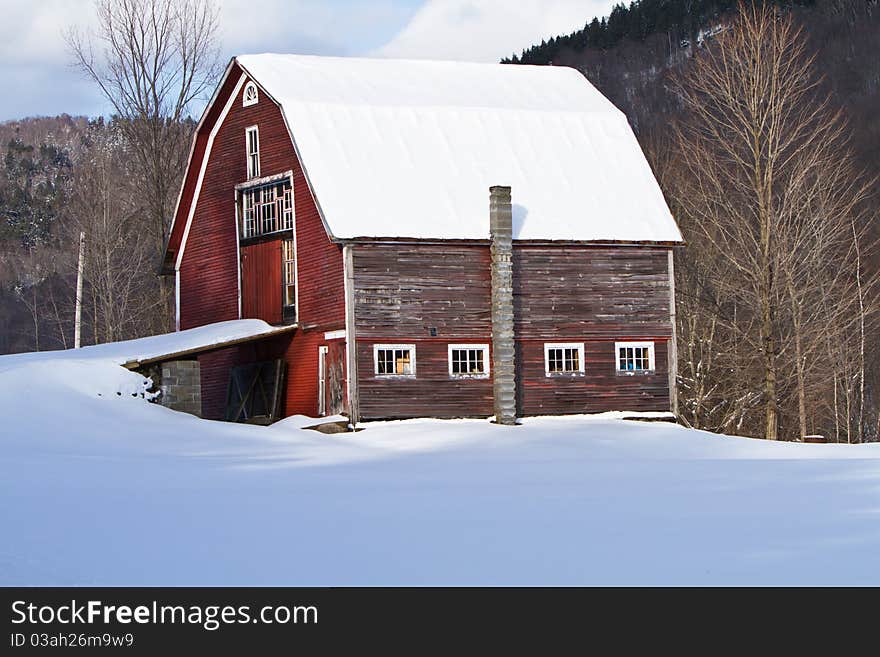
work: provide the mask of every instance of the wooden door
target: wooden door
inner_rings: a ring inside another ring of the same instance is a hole
[[[280,324],[282,320],[281,244],[281,240],[275,239],[241,246],[241,270],[242,318],[252,318],[261,319],[271,324]]]
[[[326,416],[328,407],[327,400],[327,360],[328,346],[318,346],[318,416]]]
[[[318,412],[320,416],[339,415],[345,413],[346,408],[345,392],[346,388],[345,369],[345,344],[342,340],[332,342],[328,345],[320,346],[318,352]]]

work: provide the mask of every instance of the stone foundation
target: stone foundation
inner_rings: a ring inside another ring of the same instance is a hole
[[[161,395],[159,400],[162,405],[171,409],[192,414],[201,417],[202,413],[201,385],[200,376],[200,365],[198,360],[181,360],[161,363]]]

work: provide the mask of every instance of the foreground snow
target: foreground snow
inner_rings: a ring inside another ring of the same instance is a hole
[[[293,417],[268,428],[204,421],[164,409],[137,396],[144,380],[103,358],[81,359],[65,351],[52,356],[0,358],[0,411],[5,423],[0,440],[0,522],[4,528],[0,551],[0,584],[186,585],[537,584],[880,584],[880,445],[857,446],[782,444],[712,435],[671,425],[582,417],[529,419],[521,427],[505,428],[478,421],[413,421],[370,424],[358,434],[327,435],[300,429],[309,419]]]

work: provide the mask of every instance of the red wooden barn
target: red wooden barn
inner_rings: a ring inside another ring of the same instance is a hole
[[[200,356],[203,416],[223,418],[233,367],[279,359],[286,363],[281,414],[348,415],[356,421],[382,418],[492,416],[509,423],[515,416],[606,411],[669,411],[673,405],[675,368],[672,251],[682,238],[625,117],[578,72],[568,68],[316,57],[266,54],[233,58],[198,126],[166,253],[165,270],[175,276],[179,330],[230,319],[257,318],[292,329],[263,341],[247,342]]]

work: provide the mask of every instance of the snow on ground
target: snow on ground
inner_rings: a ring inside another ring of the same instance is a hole
[[[478,420],[370,423],[359,433],[327,435],[300,429],[312,421],[295,416],[268,428],[205,421],[150,404],[138,395],[144,379],[114,364],[114,358],[82,358],[85,351],[0,358],[0,449],[0,526],[0,585],[185,585],[550,584],[880,584],[880,445],[803,445],[723,437],[663,423],[639,423],[601,417],[533,418],[518,427],[500,427]]]

